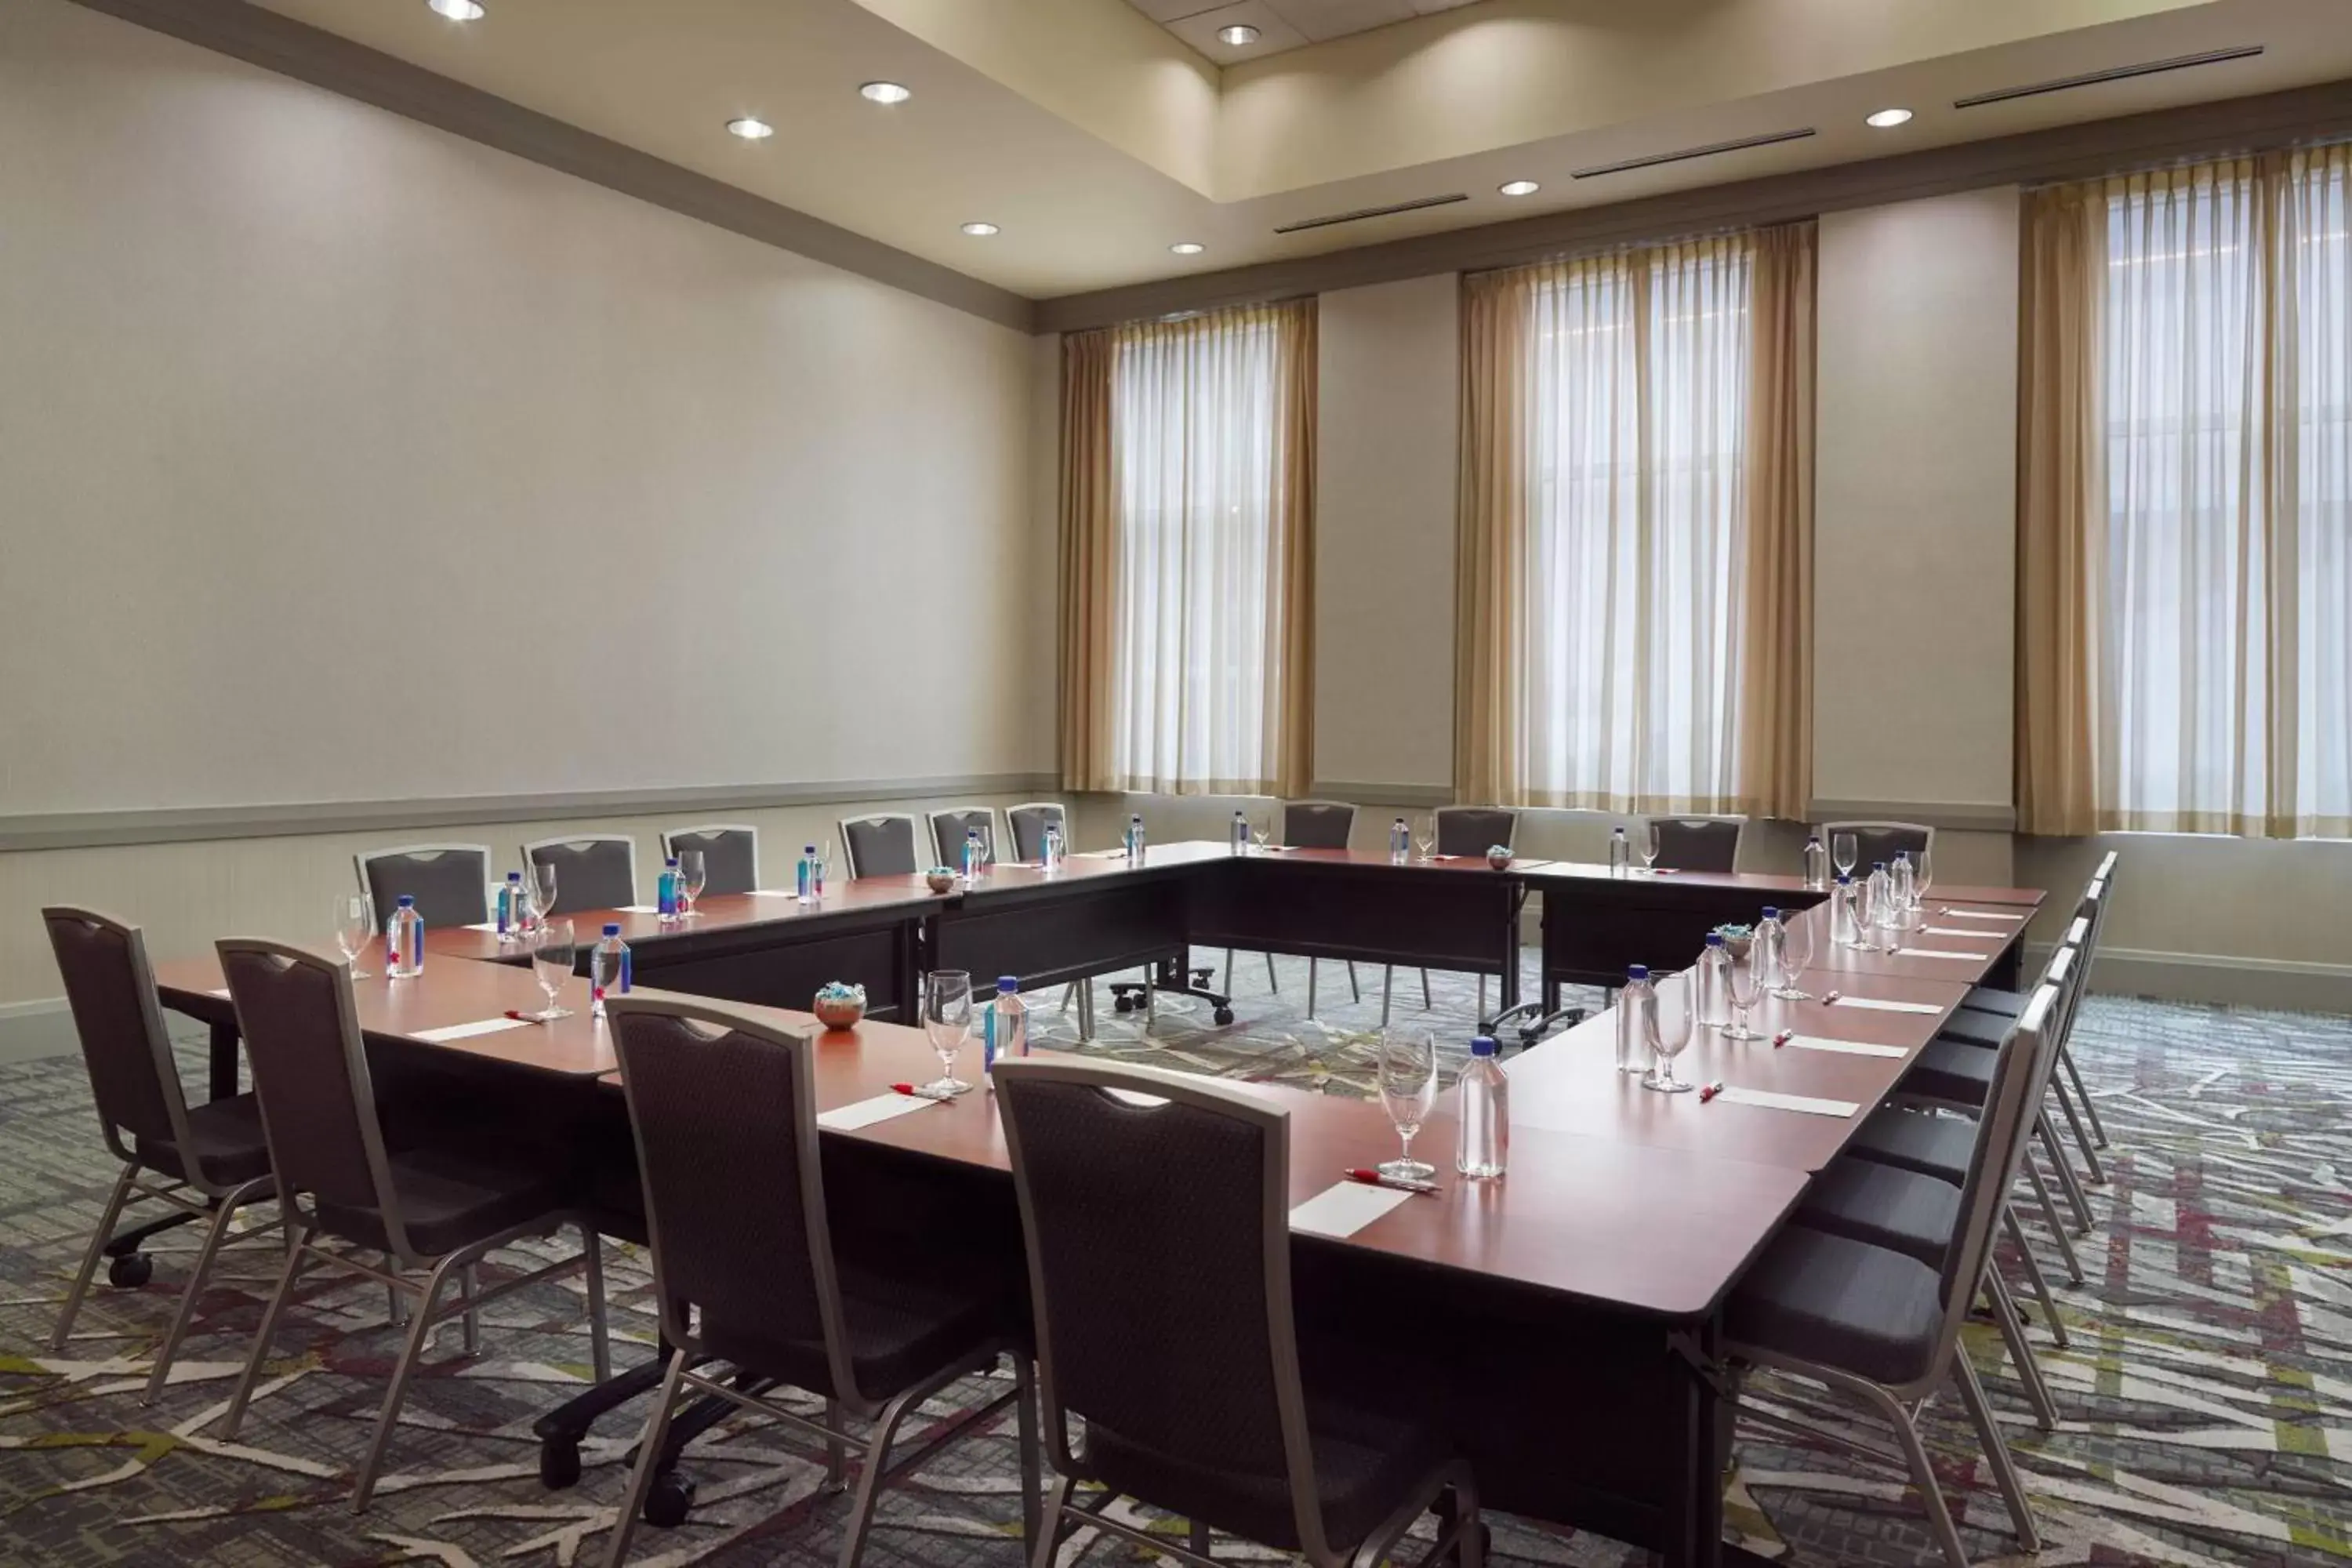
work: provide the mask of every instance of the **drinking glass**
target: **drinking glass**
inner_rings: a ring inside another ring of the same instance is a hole
[[[1927,905],[1928,892],[1933,883],[1933,870],[1932,853],[1929,848],[1923,847],[1912,854],[1914,868],[1914,889],[1918,907],[1924,910]]]
[[[1434,816],[1431,815],[1423,818],[1414,832],[1414,840],[1418,852],[1418,858],[1424,863],[1431,860],[1436,839],[1436,826]]]
[[[1780,952],[1779,984],[1772,991],[1773,996],[1785,1001],[1811,1000],[1810,994],[1801,988],[1801,977],[1811,963],[1814,938],[1812,921],[1801,919],[1786,922]]]
[[[1427,1181],[1435,1174],[1433,1166],[1410,1157],[1410,1142],[1421,1129],[1433,1103],[1436,1088],[1436,1051],[1433,1036],[1425,1030],[1392,1029],[1382,1037],[1377,1072],[1380,1099],[1401,1139],[1401,1157],[1378,1165],[1380,1173],[1395,1180]]]
[[[695,917],[695,904],[707,883],[707,869],[704,850],[686,849],[679,853],[679,887],[686,906],[683,912],[688,920]]]
[[[931,1045],[942,1063],[942,1077],[924,1086],[924,1092],[945,1097],[964,1094],[971,1086],[954,1078],[956,1058],[970,1035],[973,1015],[971,974],[966,971],[931,971],[925,978],[923,1022]]]
[[[1850,876],[1858,861],[1858,837],[1853,832],[1838,832],[1832,836],[1832,857],[1833,865],[1839,873]]]
[[[335,942],[343,957],[352,964],[352,978],[357,980],[372,977],[358,967],[358,963],[374,934],[373,900],[364,893],[339,895],[335,900],[334,917]]]
[[[552,914],[556,909],[557,879],[556,867],[551,863],[539,863],[532,868],[530,878],[535,909],[542,919]]]
[[[1267,852],[1273,833],[1274,818],[1270,812],[1251,820],[1251,829],[1257,854],[1263,855]]]
[[[1644,821],[1636,831],[1636,847],[1643,863],[1644,874],[1654,874],[1654,863],[1661,851],[1659,831],[1655,823]]]
[[[1729,963],[1724,969],[1727,994],[1732,1009],[1732,1021],[1721,1033],[1726,1040],[1746,1041],[1766,1037],[1748,1026],[1748,1016],[1765,987],[1762,966],[1769,961],[1751,943],[1748,961]]]
[[[1641,1079],[1646,1089],[1669,1093],[1687,1092],[1695,1086],[1674,1078],[1673,1059],[1687,1046],[1692,1034],[1696,1004],[1695,977],[1689,971],[1657,981],[1645,1027],[1655,1064]]]
[[[574,926],[569,919],[550,919],[541,921],[531,952],[532,974],[547,1001],[538,1018],[542,1022],[571,1016],[571,1010],[559,1005],[558,1000],[562,987],[573,975],[576,953]]]

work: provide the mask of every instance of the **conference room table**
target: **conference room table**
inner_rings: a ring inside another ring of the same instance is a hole
[[[1511,1058],[1511,1169],[1499,1182],[1444,1179],[1435,1197],[1412,1197],[1343,1237],[1298,1231],[1294,1250],[1301,1333],[1374,1386],[1456,1434],[1492,1506],[1655,1548],[1676,1564],[1723,1561],[1720,1485],[1729,1441],[1720,1354],[1723,1305],[1748,1265],[1968,992],[2011,952],[2040,895],[2032,889],[1939,889],[1928,910],[1971,909],[1982,938],[1906,933],[1894,953],[1830,944],[1826,906],[1801,910],[1816,938],[1803,1001],[1762,1000],[1753,1026],[1797,1033],[1788,1046],[1696,1030],[1676,1072],[1726,1093],[1658,1095],[1615,1068],[1612,1010]],[[1526,893],[1630,910],[1659,905],[1652,881],[1543,861],[1409,863],[1339,850],[1237,856],[1221,845],[1166,845],[1143,858],[1076,855],[1054,871],[1008,865],[943,895],[916,878],[870,878],[830,889],[821,904],[759,893],[703,900],[696,921],[673,926],[635,910],[575,914],[583,942],[608,918],[632,943],[636,984],[759,1005],[773,1022],[817,1030],[812,1016],[785,1005],[854,963],[891,1008],[912,1001],[915,975],[939,959],[1046,984],[1108,963],[1183,962],[1180,942],[1251,945],[1433,966],[1485,957],[1504,975]],[[422,975],[385,979],[380,940],[358,960],[357,1017],[386,1098],[441,1109],[460,1100],[500,1136],[542,1139],[617,1236],[642,1240],[634,1159],[611,1040],[576,974],[559,988],[569,1016],[546,1024],[510,1019],[546,1002],[525,953],[490,931],[434,930]],[[1003,1138],[990,1093],[822,1136],[856,1174],[835,1201],[954,1217],[971,1235],[1017,1238]],[[1290,1114],[1293,1201],[1301,1204],[1394,1151],[1396,1136],[1377,1101],[1249,1084]],[[930,1077],[938,1060],[921,1031],[872,1016],[854,1030],[815,1032],[819,1113]],[[209,1023],[234,1089],[237,1027],[215,960],[202,956],[157,966],[163,1005]],[[1724,877],[1673,885],[1683,916],[1726,919],[1768,897],[1796,907],[1787,879]],[[1452,1145],[1452,1112],[1442,1103],[1416,1141],[1436,1159]],[[1836,1103],[1804,1111],[1749,1093]]]

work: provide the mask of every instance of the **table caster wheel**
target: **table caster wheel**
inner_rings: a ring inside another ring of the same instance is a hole
[[[108,1277],[110,1286],[126,1289],[135,1289],[145,1286],[152,1276],[152,1261],[146,1254],[134,1252],[111,1258],[109,1267]]]
[[[642,1516],[646,1523],[660,1528],[674,1528],[684,1523],[690,1513],[696,1492],[695,1482],[674,1471],[655,1476],[645,1501]]]
[[[1131,997],[1123,993],[1115,997],[1114,1005],[1116,1012],[1123,1014],[1131,1012],[1135,1005]]]
[[[1231,1007],[1218,1007],[1213,1013],[1213,1022],[1220,1026],[1231,1026],[1234,1020],[1234,1015]]]
[[[543,1489],[550,1490],[562,1490],[574,1486],[582,1476],[582,1462],[578,1442],[572,1440],[547,1439],[542,1441],[540,1452],[540,1477]]]

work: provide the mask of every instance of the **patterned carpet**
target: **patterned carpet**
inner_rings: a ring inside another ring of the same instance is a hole
[[[2046,1539],[2039,1557],[2021,1558],[1955,1400],[1939,1398],[1927,1413],[1928,1439],[1978,1563],[2223,1565],[2343,1563],[2352,1544],[2352,1020],[2095,998],[2084,1010],[2076,1051],[2115,1142],[2079,1289],[2061,1288],[2075,1349],[2058,1353],[2035,1336],[2065,1417],[2056,1434],[2036,1432],[1989,1328],[1971,1328],[1969,1346],[2011,1431]],[[325,1279],[289,1310],[269,1378],[236,1445],[209,1436],[253,1327],[275,1252],[267,1243],[230,1250],[163,1399],[144,1408],[137,1396],[186,1263],[187,1230],[160,1244],[152,1282],[137,1291],[96,1287],[66,1352],[45,1350],[55,1310],[110,1179],[78,1059],[0,1068],[0,1563],[84,1565],[567,1564],[601,1561],[627,1435],[592,1442],[579,1489],[541,1491],[530,1422],[588,1374],[576,1282],[512,1296],[487,1311],[483,1357],[459,1357],[454,1332],[415,1384],[373,1510],[353,1516],[347,1495],[395,1348],[379,1288]],[[1242,961],[1238,1026],[1218,1031],[1193,1003],[1166,1001],[1150,1026],[1106,1008],[1095,1050],[1203,1071],[1364,1093],[1378,1026],[1377,971],[1353,1003],[1339,965],[1323,967],[1320,1021],[1304,1019],[1305,963],[1285,962],[1276,995],[1259,960]],[[1901,1472],[1744,1425],[1728,1493],[1732,1523],[1751,1550],[1804,1568],[1937,1560]],[[635,1562],[717,1567],[831,1562],[845,1503],[816,1492],[817,1464],[748,1421],[721,1428],[688,1456],[701,1492],[688,1526],[638,1533]],[[1022,1562],[1010,1421],[982,1438],[949,1444],[882,1501],[867,1563],[1014,1568]],[[1646,1561],[1621,1545],[1498,1519],[1496,1553],[1506,1563],[1606,1566]],[[1816,1390],[1778,1382],[1759,1391],[1774,1410],[1813,1428],[1868,1433],[1863,1420]],[[614,1266],[618,1361],[652,1338],[642,1258]],[[1436,975],[1431,1020],[1444,1038],[1465,1037],[1475,1004],[1467,977]],[[1087,1533],[1065,1551],[1097,1564],[1146,1555]],[[1040,995],[1041,1039],[1075,1047],[1074,1019]],[[1399,1016],[1422,1017],[1419,974],[1399,973]],[[1275,1554],[1220,1542],[1219,1555],[1265,1561]]]

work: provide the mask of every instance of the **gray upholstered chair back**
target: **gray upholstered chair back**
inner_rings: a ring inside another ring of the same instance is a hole
[[[1065,1474],[1085,1475],[1071,1449],[1069,1415],[1074,1413],[1160,1479],[1135,1492],[1160,1506],[1223,1521],[1251,1520],[1268,1544],[1318,1543],[1320,1529],[1292,1315],[1287,1207],[1289,1129],[1286,1110],[1187,1075],[1042,1055],[997,1064],[995,1081],[1026,1239],[1046,1429]]]
[[[1652,821],[1658,834],[1659,852],[1656,864],[1680,871],[1727,873],[1734,870],[1745,823],[1739,820],[1656,818]]]
[[[887,815],[855,819],[844,819],[839,826],[851,878],[910,875],[924,868],[920,860],[916,819],[905,815]]]
[[[141,929],[83,908],[45,907],[42,915],[65,988],[108,1146],[121,1160],[134,1160],[132,1141],[168,1142],[191,1158],[197,1154],[188,1135],[184,1094],[171,1054]]]
[[[992,862],[998,856],[994,810],[987,807],[965,807],[930,813],[929,823],[939,864],[961,868],[962,849],[968,829],[979,829],[985,857]]]
[[[823,1344],[835,1386],[811,1391],[856,1400],[824,1195],[809,1042],[725,1006],[684,999],[628,995],[606,1003],[635,1142],[663,1329],[670,1342],[696,1352],[756,1361],[761,1344]]]
[[[1292,801],[1283,804],[1283,845],[1298,848],[1343,849],[1349,847],[1357,808],[1353,804],[1324,801]]]
[[[1068,847],[1068,828],[1066,810],[1058,803],[1040,802],[1016,805],[1007,809],[1007,822],[1015,857],[1023,861],[1034,863],[1042,860],[1045,831],[1049,826],[1060,826],[1064,837],[1065,847]]]
[[[1947,1352],[1971,1305],[2005,1194],[2018,1179],[2033,1119],[2056,1057],[2057,1037],[2053,1028],[2061,1005],[2066,971],[2062,969],[2059,983],[2041,985],[2002,1041],[1961,1193],[1959,1236],[1948,1254],[1942,1276],[1945,1311],[1944,1347]],[[1935,1368],[1939,1378],[1946,1363],[1939,1354]]]
[[[758,828],[743,825],[713,825],[667,832],[661,837],[665,858],[677,857],[682,851],[698,850],[703,854],[706,879],[703,895],[745,894],[760,887]],[[559,871],[559,895],[563,891]]]
[[[635,840],[625,836],[597,835],[545,839],[524,844],[520,849],[527,867],[553,866],[557,874],[554,912],[568,914],[628,906],[637,903]]]
[[[401,895],[410,896],[428,927],[452,927],[480,923],[489,919],[488,884],[490,879],[490,851],[486,845],[435,844],[401,847],[362,853],[354,857],[359,883],[371,898],[379,931],[388,922]]]
[[[1444,856],[1478,857],[1496,844],[1515,848],[1519,813],[1514,809],[1496,806],[1451,805],[1439,808],[1433,814],[1436,827],[1434,853]]]
[[[1936,829],[1927,825],[1874,821],[1846,821],[1822,824],[1819,830],[1824,848],[1834,851],[1834,833],[1853,832],[1858,840],[1855,873],[1858,879],[1880,860],[1892,864],[1898,853],[1908,850],[1916,855],[1931,851]]]
[[[265,1131],[282,1194],[310,1197],[320,1211],[340,1210],[373,1217],[404,1258],[410,1250],[388,1176],[373,1086],[357,1018],[348,963],[287,944],[257,939],[223,939],[215,944],[247,1053]]]

